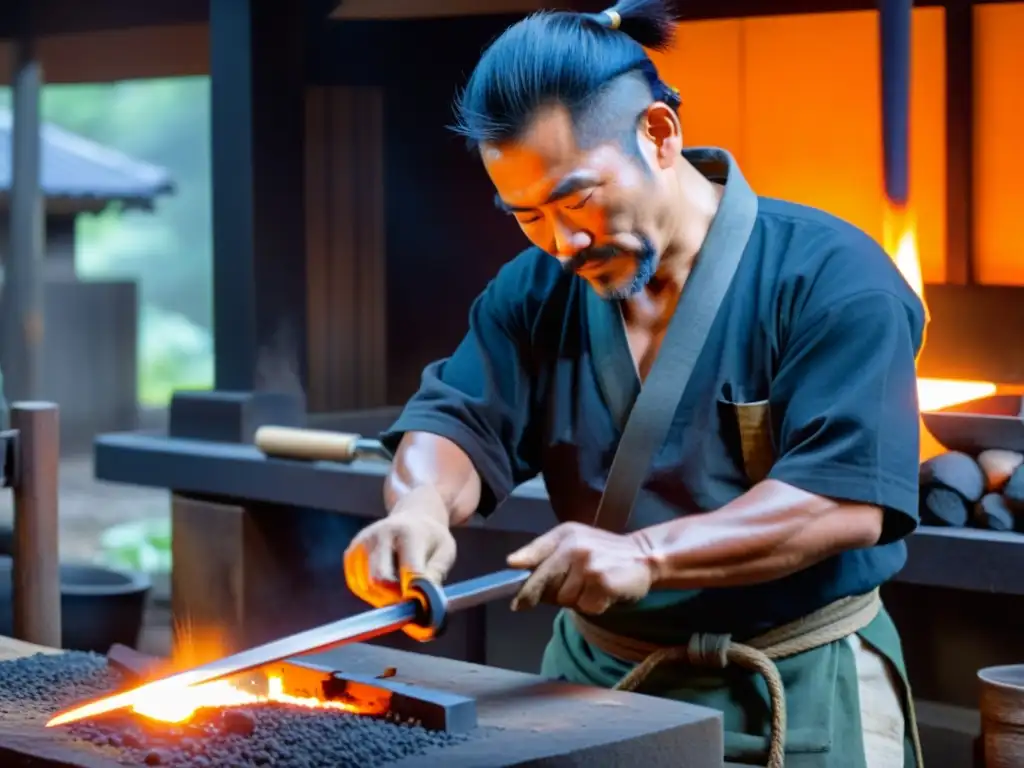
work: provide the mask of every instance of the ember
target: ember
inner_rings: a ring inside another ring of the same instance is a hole
[[[266,694],[252,693],[227,681],[217,681],[194,687],[162,692],[144,697],[131,710],[148,718],[169,723],[181,723],[190,719],[199,709],[249,706],[258,704],[275,703],[313,709],[326,709],[359,714],[383,715],[387,710],[387,702],[383,700],[358,705],[346,702],[328,701],[313,697],[295,696],[285,693],[283,679],[278,676],[270,676],[267,681],[268,689]]]

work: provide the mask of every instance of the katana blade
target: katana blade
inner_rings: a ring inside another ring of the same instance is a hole
[[[62,725],[133,706],[141,699],[234,676],[282,660],[351,643],[364,641],[396,631],[410,624],[443,620],[443,616],[424,616],[425,603],[433,611],[455,612],[514,595],[529,576],[529,571],[506,570],[455,584],[443,590],[437,589],[441,602],[411,598],[392,605],[375,609],[276,640],[143,685],[126,692],[103,698],[56,715],[47,723],[47,727]]]

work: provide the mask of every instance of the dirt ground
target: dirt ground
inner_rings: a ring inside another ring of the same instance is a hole
[[[107,483],[94,480],[91,456],[65,458],[61,464],[59,504],[61,559],[66,562],[95,562],[100,553],[100,538],[104,530],[120,523],[170,516],[170,500],[168,491]],[[165,578],[154,582],[153,599],[139,644],[140,648],[151,653],[165,654],[170,647],[170,622],[168,585]],[[0,526],[12,523],[12,493],[0,490]]]
[[[98,554],[100,537],[104,530],[119,523],[150,518],[167,517],[170,513],[169,493],[165,490],[152,489],[100,482],[94,479],[91,456],[62,459],[61,467],[59,504],[61,547],[62,559],[69,562],[93,562]],[[12,519],[12,493],[3,490],[0,494],[0,525],[9,525]]]

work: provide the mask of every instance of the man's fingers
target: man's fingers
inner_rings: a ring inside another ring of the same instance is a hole
[[[395,566],[395,536],[391,531],[383,530],[375,534],[363,547],[368,551],[367,576],[370,585],[381,582],[388,583],[398,583],[398,573]]]
[[[442,584],[445,578],[453,566],[456,558],[456,545],[454,537],[450,536],[441,536],[433,552],[429,556],[422,575],[437,584]]]
[[[612,605],[613,600],[603,588],[597,584],[592,583],[585,586],[581,591],[576,600],[575,607],[580,613],[591,615],[598,615],[604,613]]]
[[[421,532],[417,535],[416,531],[406,527],[399,527],[394,534],[393,561],[397,560],[399,574],[404,573],[421,574],[425,572],[427,563],[427,550],[429,543]]]
[[[555,602],[559,605],[564,607],[575,608],[586,585],[582,570],[578,568],[574,569],[570,568],[555,596]]]
[[[547,559],[556,550],[561,537],[560,528],[556,528],[537,538],[530,543],[508,556],[507,561],[508,566],[512,568],[528,569],[535,568]]]
[[[561,585],[566,576],[568,570],[566,562],[557,553],[542,562],[534,571],[524,584],[512,603],[512,610],[516,611],[535,607],[541,600],[543,596],[557,590]]]

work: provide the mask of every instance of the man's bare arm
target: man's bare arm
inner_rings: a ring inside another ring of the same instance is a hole
[[[409,432],[402,437],[384,484],[385,506],[389,513],[421,510],[440,517],[442,508],[447,512],[447,517],[438,521],[451,526],[461,525],[468,521],[477,510],[481,499],[481,478],[467,454],[450,439],[424,432]]]
[[[809,493],[782,482],[769,480],[758,484],[745,494],[715,512],[688,516],[640,531],[633,534],[649,555],[655,589],[688,589],[741,586],[779,579],[844,551],[873,546],[881,536],[883,512],[876,506],[837,501]]]

